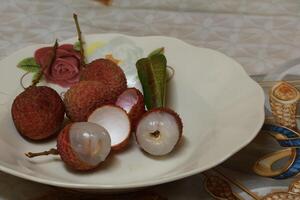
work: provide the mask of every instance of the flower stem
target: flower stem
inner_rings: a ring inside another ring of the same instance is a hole
[[[52,57],[51,57],[49,65],[46,65],[44,69],[40,69],[40,71],[39,71],[37,76],[32,82],[31,86],[36,86],[40,81],[43,75],[43,70],[45,70],[53,65],[54,62],[56,57],[56,53],[58,46],[58,41],[57,38],[53,47],[53,50]]]
[[[51,148],[50,150],[36,153],[29,152],[24,154],[28,157],[31,158],[39,156],[50,155],[59,155],[59,153],[57,149]]]
[[[77,31],[79,44],[80,48],[81,61],[81,65],[80,65],[81,67],[85,67],[85,54],[83,44],[84,46],[84,42],[82,38],[82,34],[78,20],[77,14],[73,13],[73,16],[75,23]]]
[[[23,74],[20,80],[20,84],[25,91],[26,88],[23,83],[23,79],[29,74],[31,73],[29,72],[25,72],[27,73]]]

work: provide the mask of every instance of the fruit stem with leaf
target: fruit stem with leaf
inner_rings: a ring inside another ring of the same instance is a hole
[[[144,94],[144,100],[148,110],[140,119],[137,125],[135,133],[137,142],[143,151],[155,156],[162,156],[170,153],[179,142],[182,136],[183,125],[180,117],[176,112],[166,107],[166,88],[168,79],[167,76],[167,61],[164,52],[164,48],[160,48],[155,50],[146,57],[137,61],[136,65],[139,78],[141,82]]]
[[[139,78],[141,82],[143,88],[145,103],[148,110],[153,109],[151,108],[165,107],[166,88],[167,82],[167,61],[164,55],[164,47],[157,49],[150,53],[148,57],[138,60],[136,64],[137,69]]]

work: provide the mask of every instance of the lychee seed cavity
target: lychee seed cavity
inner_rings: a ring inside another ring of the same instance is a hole
[[[156,140],[160,139],[160,131],[158,130],[155,131],[150,133],[150,134],[153,138],[154,139],[158,139]]]

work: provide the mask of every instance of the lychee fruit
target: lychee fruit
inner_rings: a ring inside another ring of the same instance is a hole
[[[11,110],[12,118],[16,128],[21,135],[27,138],[34,140],[40,140],[45,139],[59,132],[64,120],[65,108],[62,100],[57,92],[53,89],[49,87],[45,86],[30,86],[21,93],[14,99]]]
[[[111,143],[113,151],[114,150],[123,150],[129,143],[129,141],[131,130],[130,120],[126,112],[121,108],[117,106],[113,105],[105,105],[101,107],[100,107],[93,111],[89,117],[88,118],[88,122],[92,122],[102,126],[107,130],[111,138]]]
[[[109,89],[112,97],[117,98],[127,87],[127,82],[126,77],[122,69],[116,64],[110,60],[108,59],[97,59],[86,65],[86,66],[81,72],[81,80],[86,81],[100,81],[104,83]]]
[[[96,81],[81,81],[73,86],[65,93],[64,97],[64,101],[66,109],[66,114],[73,122],[86,121],[89,114],[98,107],[102,106],[102,105],[110,103],[114,103],[116,99],[112,97],[108,88],[104,83]]]
[[[99,166],[101,162],[105,161],[111,150],[111,140],[109,135],[106,129],[96,124],[88,122],[77,122],[68,125],[64,127],[61,131],[57,139],[57,149],[51,149],[47,151],[39,153],[27,153],[26,156],[30,158],[43,155],[47,155],[51,154],[55,155],[59,155],[66,165],[75,170],[84,171],[91,170]]]
[[[155,108],[145,113],[137,124],[136,133],[135,132],[137,142],[142,150],[150,154],[156,156],[161,156],[170,153],[179,142],[182,136],[183,127],[181,119],[177,113],[170,109],[166,108]]]
[[[124,109],[127,113],[128,114],[131,121],[131,126],[134,131],[137,123],[141,117],[145,112],[145,109],[144,98],[142,94],[138,89],[134,88],[128,88],[119,96],[115,104],[120,107]]]

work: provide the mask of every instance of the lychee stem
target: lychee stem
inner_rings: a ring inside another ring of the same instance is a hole
[[[77,31],[79,44],[80,48],[81,63],[80,67],[85,67],[85,55],[83,46],[84,42],[82,38],[82,34],[78,20],[77,14],[73,13],[73,16],[75,23]]]
[[[37,73],[39,73],[37,77],[33,80],[31,86],[36,86],[40,81],[43,75],[43,70],[46,70],[47,68],[52,66],[54,62],[56,57],[56,53],[58,46],[58,41],[57,38],[53,47],[53,51],[51,59],[49,65],[46,65],[44,69],[42,69]]]
[[[57,149],[51,148],[50,150],[36,153],[29,152],[24,154],[28,157],[31,158],[39,156],[50,155],[59,155],[59,153]]]

